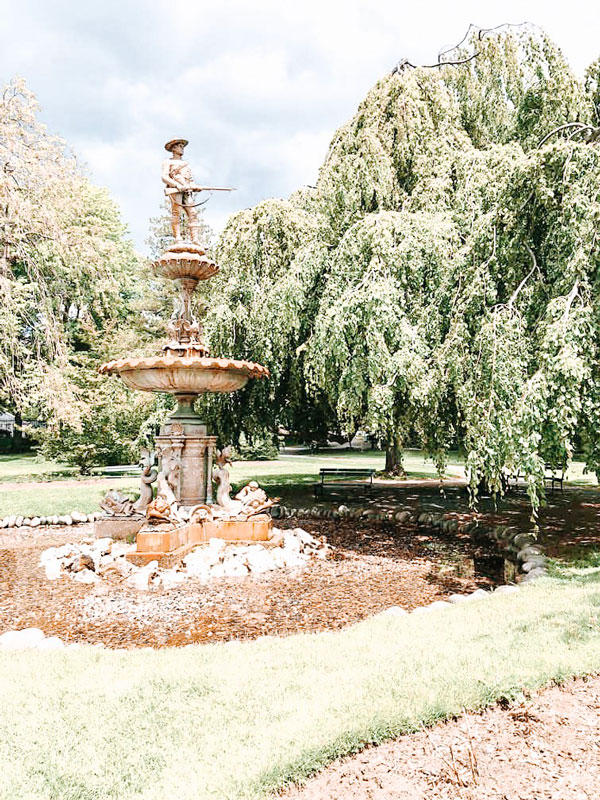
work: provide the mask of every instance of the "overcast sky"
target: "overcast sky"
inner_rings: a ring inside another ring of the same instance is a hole
[[[415,64],[434,62],[441,47],[459,42],[471,22],[484,28],[527,20],[542,26],[560,46],[579,75],[600,54],[599,3],[498,0],[407,2],[403,0],[302,0],[292,3],[275,0],[0,0],[0,74],[3,84],[16,74],[25,78],[42,105],[42,118],[51,131],[64,137],[88,167],[94,181],[109,187],[142,253],[150,216],[158,214],[163,197],[160,173],[164,142],[179,135],[191,141],[186,153],[198,181],[206,185],[236,186],[235,194],[215,194],[206,207],[206,220],[218,231],[230,213],[270,197],[284,197],[303,184],[313,184],[334,130],[350,117],[370,87],[404,56]]]

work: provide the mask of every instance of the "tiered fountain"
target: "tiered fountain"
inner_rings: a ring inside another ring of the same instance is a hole
[[[216,437],[211,435],[194,409],[194,400],[204,392],[233,392],[242,388],[249,379],[269,376],[266,368],[253,362],[211,357],[203,338],[202,326],[193,316],[191,300],[198,283],[214,276],[220,269],[206,254],[199,240],[199,223],[194,199],[197,192],[217,189],[198,186],[193,180],[189,166],[182,158],[187,141],[179,139],[168,142],[165,147],[173,155],[163,162],[162,176],[172,208],[171,218],[174,242],[154,264],[157,275],[179,282],[181,294],[180,306],[166,327],[170,338],[163,349],[163,355],[145,358],[125,358],[109,362],[100,368],[101,373],[118,375],[130,387],[137,390],[172,393],[177,401],[177,407],[162,427],[156,441],[156,451],[160,461],[160,471],[152,470],[152,458],[146,459],[142,481],[147,486],[157,480],[157,496],[153,500],[151,488],[135,503],[113,493],[104,500],[103,507],[114,532],[120,521],[138,519],[137,550],[131,558],[141,564],[156,559],[164,563],[176,561],[195,545],[213,536],[234,540],[268,539],[272,524],[269,516],[262,513],[270,504],[262,490],[253,482],[232,500],[229,496],[229,480],[227,468],[230,449],[216,450]],[[189,239],[181,238],[181,214],[186,214]],[[213,502],[213,476],[217,482],[217,503]],[[98,534],[105,533],[100,522]]]

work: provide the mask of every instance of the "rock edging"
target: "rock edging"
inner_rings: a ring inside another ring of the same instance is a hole
[[[511,560],[515,562],[520,572],[520,582],[529,582],[547,575],[547,559],[540,544],[533,534],[520,531],[514,527],[501,525],[492,527],[484,526],[476,518],[465,521],[435,512],[418,512],[400,507],[389,511],[381,511],[368,507],[358,507],[350,509],[347,505],[341,505],[336,508],[323,508],[316,505],[310,508],[300,508],[278,505],[271,509],[272,517],[278,519],[291,518],[328,519],[351,518],[393,522],[399,524],[414,524],[426,527],[438,528],[448,533],[469,533],[475,530],[501,546]]]

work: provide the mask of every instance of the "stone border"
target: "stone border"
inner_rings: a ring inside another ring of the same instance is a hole
[[[104,517],[103,512],[96,512],[88,514],[78,511],[74,511],[69,514],[63,515],[40,516],[34,515],[27,516],[23,515],[8,515],[0,520],[0,529],[12,528],[49,526],[64,525],[70,526],[76,524],[91,523]]]
[[[468,594],[462,595],[458,594],[454,594],[449,597],[447,601],[435,601],[425,606],[418,606],[409,612],[399,606],[392,606],[384,610],[381,614],[389,616],[406,616],[410,614],[417,615],[431,612],[445,608],[451,608],[456,605],[466,603],[487,599],[497,594],[511,594],[519,592],[519,586],[513,584],[511,585],[503,585],[496,587],[493,591],[489,592],[482,589],[478,589]]]
[[[335,508],[324,508],[317,506],[305,509],[278,505],[270,509],[274,519],[297,518],[329,519],[350,518],[393,522],[399,524],[409,523],[431,528],[437,528],[449,533],[470,533],[475,531],[501,546],[505,556],[516,564],[521,574],[520,582],[530,582],[547,574],[547,561],[542,548],[533,534],[520,531],[513,526],[496,526],[491,528],[474,519],[464,522],[455,518],[448,518],[443,513],[416,512],[401,508],[383,512],[369,507],[360,506],[352,509],[344,505]]]

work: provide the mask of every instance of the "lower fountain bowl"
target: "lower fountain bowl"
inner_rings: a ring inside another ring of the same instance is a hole
[[[132,358],[115,360],[103,365],[98,371],[102,374],[118,374],[128,387],[136,390],[182,394],[223,393],[233,392],[242,388],[250,378],[268,377],[269,373],[266,368],[253,362],[219,358],[197,357],[160,356],[147,358]]]

